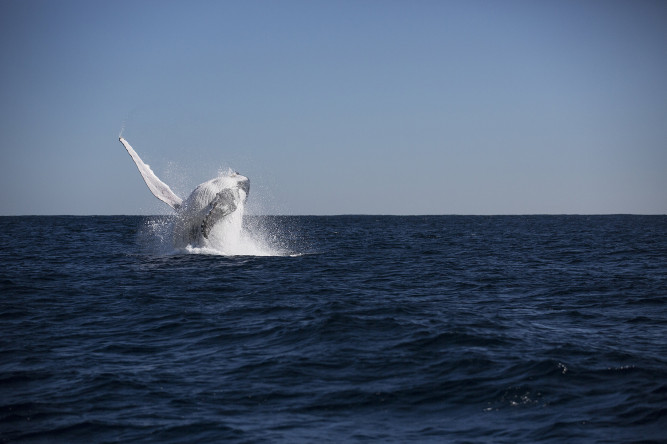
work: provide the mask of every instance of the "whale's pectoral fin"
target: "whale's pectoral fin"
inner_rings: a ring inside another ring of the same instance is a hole
[[[147,164],[146,165],[124,138],[120,137],[119,139],[133,159],[150,191],[159,199],[166,203],[173,208],[176,209],[180,208],[182,204],[182,199],[177,196],[171,189],[156,176]]]
[[[207,207],[208,211],[202,222],[201,227],[202,233],[205,238],[208,238],[210,232],[217,221],[234,212],[237,207],[235,201],[237,197],[232,189],[224,189],[218,193],[211,203]]]

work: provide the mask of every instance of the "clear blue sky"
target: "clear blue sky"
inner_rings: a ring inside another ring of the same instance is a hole
[[[169,209],[152,196],[118,139],[120,131],[165,182],[182,195],[228,166],[251,178],[251,212],[275,214],[412,214],[667,213],[667,1],[178,1],[71,1],[4,0],[0,2],[0,214],[155,214]]]

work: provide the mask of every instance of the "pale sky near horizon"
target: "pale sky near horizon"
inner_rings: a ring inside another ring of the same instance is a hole
[[[199,183],[230,167],[251,178],[250,211],[256,214],[585,214],[618,213],[667,214],[667,2],[661,1],[186,1],[88,1],[4,0],[0,4],[0,215],[51,214],[152,214],[168,212],[168,207],[153,197],[118,139],[120,132],[162,180],[184,198]]]

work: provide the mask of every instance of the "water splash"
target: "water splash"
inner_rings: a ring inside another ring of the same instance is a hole
[[[231,256],[237,256],[241,255],[252,256],[278,256],[285,255],[288,253],[280,250],[273,246],[269,245],[268,242],[256,233],[252,233],[244,229],[243,220],[245,209],[243,203],[240,203],[236,210],[231,214],[225,217],[214,226],[209,235],[200,246],[196,246],[188,245],[181,251],[192,254],[209,254]]]
[[[236,211],[219,221],[212,229],[207,239],[203,239],[201,244],[182,247],[176,247],[174,240],[174,227],[177,222],[178,215],[166,216],[159,216],[148,219],[139,234],[140,242],[145,250],[153,254],[161,255],[180,254],[198,254],[232,256],[295,256],[294,252],[289,250],[282,242],[282,233],[280,227],[264,225],[255,218],[249,227],[244,222],[246,218],[244,204],[240,203]]]

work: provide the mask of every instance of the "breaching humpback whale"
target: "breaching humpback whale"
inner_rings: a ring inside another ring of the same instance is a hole
[[[148,165],[144,163],[127,141],[123,137],[118,138],[134,161],[150,191],[159,199],[177,211],[177,216],[174,226],[174,242],[176,247],[184,247],[188,245],[198,246],[207,239],[216,223],[234,212],[243,205],[249,193],[249,179],[235,172],[228,175],[223,175],[198,185],[185,201],[178,196],[163,182],[156,176]]]

